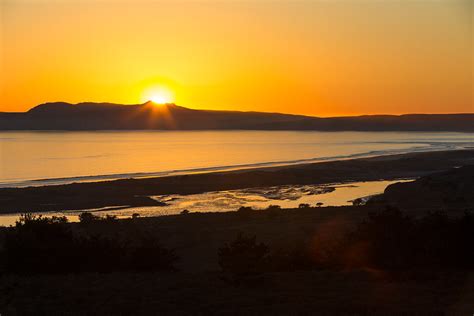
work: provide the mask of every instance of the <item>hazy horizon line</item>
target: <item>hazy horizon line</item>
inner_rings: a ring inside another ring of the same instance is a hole
[[[158,106],[167,106],[171,105],[193,110],[200,111],[223,112],[231,112],[254,113],[280,114],[289,115],[310,117],[319,118],[327,118],[350,117],[379,116],[396,116],[419,115],[474,115],[474,112],[439,112],[435,113],[431,112],[419,112],[403,113],[393,114],[384,112],[369,114],[355,114],[333,115],[325,116],[308,114],[284,112],[270,111],[239,110],[220,110],[183,106],[173,102],[160,104],[152,101],[152,99],[141,103],[120,103],[104,101],[83,101],[75,103],[64,101],[50,101],[41,103],[34,106],[25,111],[21,112],[0,111],[0,113],[22,114],[27,113],[31,110],[39,106],[46,104],[62,103],[71,105],[92,104],[108,104],[120,106],[132,106],[145,105],[149,103],[154,103]]]

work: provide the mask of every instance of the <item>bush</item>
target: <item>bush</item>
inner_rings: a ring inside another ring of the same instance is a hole
[[[133,213],[131,217],[133,219],[138,219],[140,216],[140,214],[138,213]]]
[[[252,212],[253,210],[253,208],[251,207],[242,206],[236,211],[243,213],[248,212]]]
[[[95,221],[97,221],[101,219],[100,217],[93,214],[89,212],[84,212],[79,215],[79,219],[80,223],[85,224],[89,224]]]
[[[394,209],[388,209],[382,212],[374,213],[352,233],[348,235],[345,244],[346,263],[354,249],[359,249],[358,257],[365,260],[358,263],[369,265],[379,269],[396,270],[411,268],[466,268],[470,269],[474,268],[474,253],[471,248],[474,243],[474,222],[472,214],[468,213],[459,218],[450,218],[446,213],[436,212],[418,219],[405,215],[401,211]]]
[[[79,220],[81,224],[89,224],[100,221],[110,223],[110,222],[114,222],[118,219],[116,215],[114,215],[106,214],[105,217],[98,216],[93,214],[89,212],[82,212],[79,216]],[[132,219],[135,219],[139,217],[139,213],[135,213],[132,215]]]
[[[298,245],[291,249],[280,249],[271,253],[268,258],[269,263],[267,267],[268,271],[299,271],[312,270],[318,267],[317,263],[314,261],[308,248],[303,245]]]
[[[148,237],[139,238],[129,246],[129,268],[136,271],[167,271],[165,270],[173,271],[177,269],[174,266],[178,258],[173,250],[169,250],[162,246],[157,239],[148,236]]]
[[[49,218],[28,214],[21,216],[14,227],[7,228],[5,236],[2,254],[3,266],[6,271],[21,273],[33,273],[37,271],[50,272],[62,272],[70,266],[76,263],[77,255],[74,251],[72,245],[75,241],[72,233],[66,224],[67,220],[64,218]],[[63,265],[57,265],[59,261]]]
[[[173,251],[165,248],[155,239],[150,237],[121,240],[117,237],[107,238],[97,235],[90,236],[74,234],[65,217],[56,217],[48,218],[30,215],[23,215],[14,227],[6,228],[4,242],[0,255],[2,267],[6,273],[27,274],[56,273],[100,272],[123,271],[153,271],[174,270],[174,264],[177,258]]]
[[[105,220],[107,222],[113,222],[117,220],[117,216],[116,215],[112,215],[106,214],[105,218],[102,219]]]
[[[238,284],[246,281],[246,279],[257,276],[263,273],[265,268],[268,252],[268,247],[262,243],[257,243],[255,236],[249,237],[239,234],[236,239],[229,243],[218,249],[218,262],[224,275],[224,279]]]
[[[26,213],[28,214],[21,214],[19,218],[14,224],[18,227],[44,227],[45,225],[52,224],[63,224],[68,223],[68,219],[64,216],[60,216],[44,217],[41,215],[37,215]]]
[[[277,205],[269,205],[266,210],[269,211],[276,211],[281,210],[281,206]]]
[[[474,270],[474,252],[472,248],[474,241],[474,216],[467,211],[463,217],[449,217],[446,213],[440,212],[430,213],[420,218],[411,217],[396,209],[389,208],[383,211],[372,213],[351,232],[340,232],[337,237],[332,231],[330,238],[317,241],[315,237],[308,243],[296,244],[289,248],[270,252],[267,246],[257,243],[255,237],[247,237],[240,235],[232,242],[219,249],[219,265],[228,279],[238,283],[250,276],[260,275],[265,271],[288,271],[321,269],[372,268],[392,273],[396,276],[405,271],[413,271],[415,277],[422,275],[424,271],[436,271],[441,269]]]

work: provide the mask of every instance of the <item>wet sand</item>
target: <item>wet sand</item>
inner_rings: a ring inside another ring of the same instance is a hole
[[[80,210],[118,206],[134,207],[159,206],[164,204],[149,197],[151,196],[173,194],[196,194],[205,192],[285,185],[297,185],[338,183],[360,181],[392,180],[407,178],[413,178],[459,166],[474,164],[474,150],[461,150],[415,153],[356,159],[267,168],[260,168],[243,170],[140,179],[128,179],[100,182],[21,188],[8,188],[0,189],[0,213],[7,214],[23,212],[38,212]]]
[[[412,181],[410,180],[399,180],[387,181],[381,180],[379,181],[353,182],[341,184],[307,185],[288,185],[280,186],[209,192],[185,195],[174,194],[170,195],[160,195],[152,198],[167,204],[163,206],[131,207],[111,207],[86,210],[100,216],[113,215],[120,219],[131,218],[136,212],[142,217],[164,216],[179,214],[184,210],[194,213],[221,212],[231,212],[236,211],[241,207],[250,207],[256,210],[262,210],[272,205],[277,205],[286,209],[297,208],[302,204],[307,204],[311,206],[348,206],[353,205],[354,200],[366,201],[369,197],[383,193],[387,186],[394,183]],[[53,212],[38,213],[44,216],[64,216],[71,222],[79,222],[79,216],[84,210],[77,211]],[[20,214],[0,214],[0,226],[14,225],[19,218]]]

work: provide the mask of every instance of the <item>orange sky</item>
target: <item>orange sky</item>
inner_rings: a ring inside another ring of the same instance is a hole
[[[0,0],[0,111],[24,111],[40,103],[51,101],[106,101],[120,103],[138,103],[144,101],[150,89],[170,89],[177,104],[193,108],[271,111],[325,116],[361,114],[426,112],[430,113],[473,112],[473,0],[410,1],[398,0],[271,1],[267,0],[228,1],[76,0]]]

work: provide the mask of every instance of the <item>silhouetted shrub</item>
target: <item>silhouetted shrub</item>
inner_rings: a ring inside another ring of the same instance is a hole
[[[46,218],[41,216],[23,215],[14,227],[6,228],[3,243],[0,252],[1,263],[3,270],[7,273],[29,274],[48,273],[110,272],[115,271],[140,271],[144,270],[149,271],[174,270],[174,264],[177,258],[173,251],[162,247],[157,240],[150,237],[144,238],[129,237],[135,239],[123,240],[116,237],[105,237],[97,235],[88,236],[73,233],[65,217],[58,217]]]
[[[175,264],[178,258],[174,251],[166,248],[161,245],[157,239],[148,236],[136,240],[131,243],[128,248],[129,254],[129,268],[136,271],[168,271],[175,270]]]
[[[41,215],[36,215],[28,213],[26,214],[20,214],[19,219],[15,222],[16,226],[31,227],[43,227],[48,224],[63,224],[68,223],[68,219],[64,216],[60,216],[44,217]]]
[[[358,258],[354,258],[359,262],[348,262],[348,265],[368,263],[377,267],[385,269],[390,269],[402,267],[410,254],[415,251],[415,244],[409,241],[413,238],[414,225],[413,220],[398,210],[390,209],[382,212],[374,213],[369,214],[368,220],[362,222],[354,232],[348,236],[348,247],[347,252],[351,254],[358,251]]]
[[[325,204],[322,202],[317,202],[316,205],[318,207],[320,207]]]
[[[347,236],[343,252],[347,256],[342,259],[351,264],[351,257],[357,249],[358,264],[363,264],[382,269],[393,270],[412,268],[474,268],[474,253],[471,248],[474,241],[474,223],[472,214],[466,213],[463,217],[451,218],[445,213],[440,212],[432,213],[417,219],[406,215],[395,209],[388,209],[382,212],[372,213],[367,220],[360,224],[356,230]]]
[[[97,272],[104,273],[116,271],[130,270],[126,258],[127,250],[118,239],[104,237],[96,235],[76,239],[76,241],[70,244],[70,246],[78,256],[74,265],[68,267],[65,272]],[[56,264],[61,265],[60,261]]]
[[[106,214],[104,218],[102,219],[108,222],[113,222],[117,220],[117,216],[116,215],[112,215]]]
[[[182,210],[180,213],[181,215],[185,215],[190,213],[189,210],[185,209],[186,210]]]
[[[306,208],[310,208],[310,204],[304,203],[300,203],[302,204],[299,204],[298,208],[302,209]]]
[[[308,248],[303,245],[297,245],[291,249],[280,249],[276,251],[270,253],[268,257],[268,262],[267,271],[289,271],[310,270],[314,269],[318,267],[311,254]]]
[[[2,254],[4,270],[8,271],[22,273],[33,273],[37,271],[50,272],[60,272],[67,268],[68,265],[75,264],[76,255],[71,247],[74,241],[73,235],[67,225],[67,219],[63,218],[49,218],[28,214],[21,216],[14,227],[7,228],[6,230]],[[64,266],[55,263],[62,262]]]
[[[103,217],[95,215],[89,212],[82,212],[79,216],[79,220],[81,224],[88,224],[101,221],[110,223],[115,221],[118,219],[116,215],[113,215],[107,214]],[[134,213],[131,218],[136,218],[140,215],[138,213]]]
[[[474,216],[467,211],[463,217],[451,217],[441,212],[430,213],[420,218],[411,217],[396,209],[389,208],[383,211],[372,213],[352,231],[332,236],[319,240],[314,236],[308,244],[297,244],[290,248],[271,251],[263,244],[257,244],[255,237],[245,237],[241,235],[229,245],[219,249],[219,263],[223,272],[230,276],[231,280],[241,280],[247,275],[256,275],[265,271],[286,271],[319,269],[362,268],[373,268],[393,273],[397,275],[404,271],[413,271],[414,276],[426,275],[415,271],[435,271],[441,269],[474,269],[474,253],[472,246],[474,242]]]
[[[247,207],[243,206],[239,208],[236,213],[238,218],[241,220],[247,220],[255,214],[255,212],[251,207]]]
[[[253,210],[253,208],[251,207],[242,206],[236,211],[241,212],[252,212]]]
[[[138,213],[133,213],[131,217],[132,219],[136,219],[140,217],[140,214]]]
[[[281,206],[277,205],[269,205],[266,210],[269,211],[281,210]]]
[[[255,236],[249,237],[239,234],[237,238],[230,243],[218,249],[218,263],[222,270],[225,279],[234,283],[239,284],[259,275],[263,273],[265,269],[266,259],[269,251],[267,246],[262,243],[257,243]]]
[[[79,219],[80,223],[84,224],[88,224],[101,219],[100,218],[100,217],[93,214],[89,212],[83,212],[79,215]]]

